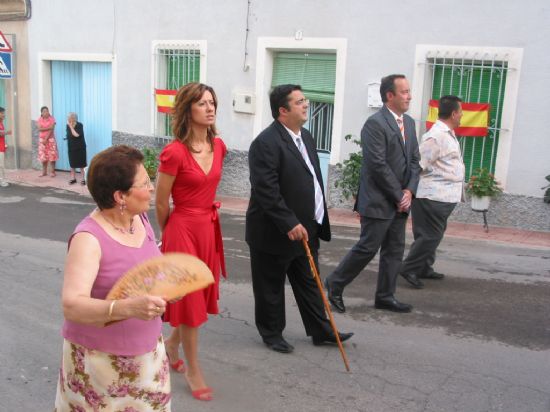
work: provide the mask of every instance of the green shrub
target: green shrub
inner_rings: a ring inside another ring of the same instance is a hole
[[[348,159],[344,160],[343,163],[337,163],[336,168],[341,171],[341,178],[335,182],[335,187],[343,189],[341,190],[345,198],[348,199],[357,195],[359,187],[360,175],[362,161],[363,159],[361,150],[357,152],[350,153]],[[353,139],[353,135],[349,134],[343,138],[347,141],[351,140],[360,147],[362,143],[357,139]]]
[[[148,174],[151,179],[155,179],[157,171],[159,164],[159,158],[160,150],[156,148],[152,147],[145,147],[142,151],[144,158],[144,166]]]
[[[546,189],[544,194],[543,201],[546,203],[550,203],[550,184],[547,185],[541,188],[542,190]],[[550,175],[548,175],[544,178],[549,182],[550,182]]]

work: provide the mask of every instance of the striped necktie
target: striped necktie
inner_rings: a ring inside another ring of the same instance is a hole
[[[404,125],[402,117],[398,117],[396,120],[400,130],[403,140],[404,143],[406,144],[407,139],[404,130]]]
[[[322,191],[319,183],[317,179],[315,171],[311,162],[308,155],[307,150],[301,138],[299,136],[296,140],[300,152],[313,177],[315,193],[315,220],[321,225],[324,217],[324,203]]]

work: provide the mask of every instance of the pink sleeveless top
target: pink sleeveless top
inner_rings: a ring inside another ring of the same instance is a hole
[[[83,346],[89,349],[93,349],[111,354],[129,356],[140,355],[151,351],[155,348],[161,332],[162,323],[159,316],[153,320],[147,321],[132,318],[103,327],[81,324],[66,320],[63,325],[62,332],[63,337],[69,341]],[[98,273],[91,291],[91,298],[104,299],[115,282],[128,270],[137,264],[147,259],[161,254],[156,244],[153,229],[144,213],[141,218],[146,230],[146,235],[142,246],[137,248],[122,245],[107,234],[103,228],[89,215],[80,222],[69,240],[69,246],[73,235],[82,232],[87,232],[93,235],[99,242],[101,249],[101,257]]]

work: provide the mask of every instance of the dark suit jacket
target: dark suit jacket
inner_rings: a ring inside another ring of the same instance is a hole
[[[251,191],[250,203],[246,215],[246,241],[250,246],[268,253],[283,255],[297,255],[305,253],[301,242],[289,240],[287,233],[299,223],[307,229],[311,247],[316,249],[320,246],[318,238],[329,241],[331,236],[326,201],[324,207],[324,218],[321,226],[315,221],[314,214],[315,204],[313,179],[316,178],[324,191],[322,177],[314,141],[308,130],[301,128],[301,135],[316,175],[313,176],[291,136],[279,121],[274,121],[271,125],[261,132],[251,144],[248,156],[250,173]]]
[[[361,136],[363,155],[360,184],[356,205],[356,209],[362,216],[381,219],[390,219],[395,216],[397,205],[403,196],[402,189],[409,189],[414,195],[418,186],[420,169],[419,162],[420,158],[414,120],[408,115],[403,115],[405,136],[407,136],[407,145],[403,143],[402,136],[396,121],[391,112],[385,106],[376,113],[368,118],[361,132]]]

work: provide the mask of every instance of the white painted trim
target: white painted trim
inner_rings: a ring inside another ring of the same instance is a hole
[[[58,53],[42,52],[38,54],[38,62],[39,66],[38,75],[38,106],[35,113],[39,113],[39,108],[45,105],[51,108],[52,104],[51,71],[50,61],[72,61],[95,62],[106,62],[111,63],[112,95],[112,130],[116,130],[117,124],[117,66],[115,56],[111,54],[99,53]]]
[[[417,132],[419,132],[421,125],[422,106],[426,100],[429,85],[425,84],[428,77],[426,59],[432,57],[438,57],[474,59],[494,59],[498,61],[504,61],[508,63],[508,69],[502,109],[501,124],[495,170],[495,175],[505,189],[508,177],[516,109],[523,54],[523,48],[499,47],[481,47],[434,45],[420,44],[416,46],[415,63],[412,88],[414,94],[411,104],[410,114],[417,122]]]
[[[257,136],[273,119],[271,113],[268,96],[271,85],[273,65],[273,53],[278,51],[329,52],[336,52],[336,73],[331,153],[330,164],[339,162],[342,138],[345,77],[347,55],[347,38],[304,38],[300,40],[290,37],[258,37],[256,65],[256,115],[254,119],[253,136]]]
[[[156,104],[154,90],[156,86],[155,81],[157,68],[155,65],[155,55],[158,49],[162,48],[179,49],[188,49],[193,48],[200,51],[200,66],[199,81],[202,83],[206,83],[207,66],[207,40],[152,40],[151,57],[151,89],[150,110],[151,114],[150,121],[150,127],[151,135],[155,136],[155,117],[157,113],[155,109]]]

